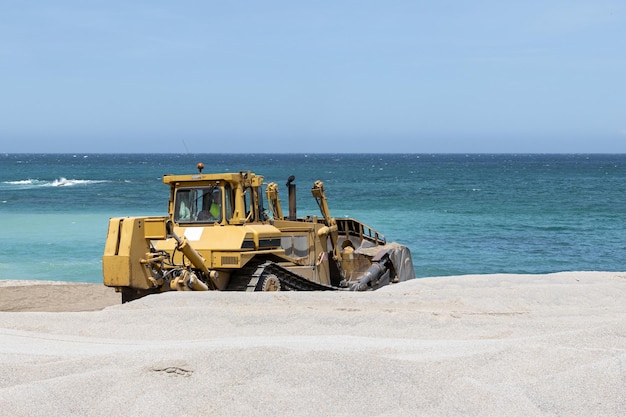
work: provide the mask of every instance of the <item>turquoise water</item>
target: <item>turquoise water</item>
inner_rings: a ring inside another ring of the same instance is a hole
[[[205,172],[232,172],[250,170],[280,185],[281,198],[286,206],[286,178],[295,174],[298,193],[298,214],[318,215],[317,207],[309,192],[316,179],[324,181],[332,215],[355,217],[381,232],[391,241],[397,241],[410,247],[417,276],[499,273],[542,273],[577,270],[625,271],[626,226],[626,155],[584,155],[324,154],[238,154],[234,155],[124,154],[7,154],[0,158],[0,279],[29,279],[101,282],[101,258],[109,216],[166,215],[168,190],[161,180],[163,174],[195,172],[197,161],[205,164]]]

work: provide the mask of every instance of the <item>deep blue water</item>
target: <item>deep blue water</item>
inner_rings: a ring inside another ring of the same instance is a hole
[[[316,179],[324,181],[332,216],[355,217],[381,232],[391,241],[397,241],[410,247],[417,277],[468,274],[505,273],[541,273],[578,270],[626,271],[626,213],[626,155],[602,155],[410,154],[197,154],[9,154],[0,156],[0,279],[38,279],[101,282],[101,258],[109,216],[166,215],[168,188],[162,182],[162,175],[192,173],[198,161],[204,163],[206,172],[235,172],[248,169],[280,185],[281,200],[286,204],[286,178],[296,175],[299,214],[319,214],[309,190]]]

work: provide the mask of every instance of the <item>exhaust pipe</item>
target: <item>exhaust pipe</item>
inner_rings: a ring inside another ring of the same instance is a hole
[[[296,186],[293,182],[296,176],[292,175],[288,178],[286,186],[288,187],[288,192],[289,214],[289,220],[295,221],[297,219],[296,206]]]

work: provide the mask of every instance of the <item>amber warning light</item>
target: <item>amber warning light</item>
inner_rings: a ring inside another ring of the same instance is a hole
[[[198,169],[201,174],[202,172],[202,171],[204,168],[204,164],[200,162],[200,163],[197,164],[197,169]]]

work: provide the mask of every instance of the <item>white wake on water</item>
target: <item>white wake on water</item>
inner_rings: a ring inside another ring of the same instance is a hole
[[[73,179],[68,179],[64,177],[61,177],[52,181],[46,181],[34,179],[30,179],[11,181],[5,181],[4,184],[26,187],[28,188],[35,187],[60,187],[80,185],[87,185],[94,184],[112,182],[109,180],[95,180]]]

